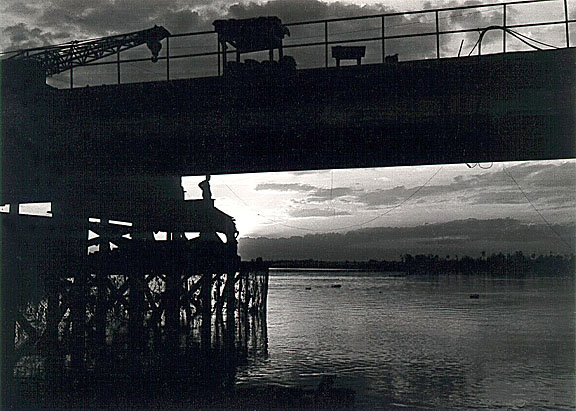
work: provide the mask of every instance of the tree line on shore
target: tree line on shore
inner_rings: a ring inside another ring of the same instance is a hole
[[[271,268],[345,269],[354,270],[400,272],[410,275],[439,274],[482,274],[516,276],[547,275],[571,275],[575,274],[576,262],[575,255],[560,255],[556,254],[542,255],[525,255],[521,250],[510,254],[494,253],[488,256],[483,251],[480,257],[476,258],[468,256],[459,257],[420,254],[416,255],[406,254],[402,255],[400,261],[375,260],[363,261],[322,261],[310,259],[304,260],[277,260],[267,262]]]

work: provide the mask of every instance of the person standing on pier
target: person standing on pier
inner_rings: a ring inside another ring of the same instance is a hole
[[[199,187],[202,191],[202,197],[204,201],[208,201],[211,202],[212,198],[210,186],[210,176],[211,175],[207,174],[206,179],[199,183],[198,185]]]

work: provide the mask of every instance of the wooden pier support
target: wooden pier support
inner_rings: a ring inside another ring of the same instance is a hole
[[[47,361],[47,369],[49,374],[53,376],[58,374],[61,368],[62,362],[61,350],[59,346],[59,332],[58,327],[61,318],[61,314],[59,298],[60,294],[59,289],[58,278],[54,273],[50,273],[52,277],[46,281],[47,303],[45,338]]]
[[[106,343],[106,331],[108,308],[108,292],[107,287],[106,274],[100,270],[98,270],[95,275],[97,296],[95,309],[94,326],[95,327],[94,334],[94,344],[96,348],[98,357],[102,357]]]
[[[17,247],[17,240],[14,230],[11,230],[7,220],[17,218],[13,209],[11,209],[11,215],[2,215],[1,240],[1,254],[2,252],[1,265],[2,269],[0,279],[1,334],[0,333],[1,343],[0,361],[1,365],[0,383],[1,389],[0,393],[1,409],[8,409],[14,407],[15,387],[13,376],[14,368],[16,360],[15,355],[15,328],[17,300],[15,290],[17,286],[18,270],[16,257],[18,252]]]
[[[206,350],[211,347],[211,330],[212,308],[212,293],[213,277],[211,273],[206,273],[202,275],[202,281],[200,294],[201,302],[201,346]]]
[[[130,352],[134,359],[139,359],[143,352],[144,346],[143,318],[144,304],[144,273],[134,270],[128,275],[129,293],[129,326]]]
[[[73,303],[71,309],[72,334],[71,355],[71,363],[73,370],[80,372],[84,371],[86,348],[86,323],[86,279],[85,274],[78,272],[74,279]]]
[[[180,302],[181,288],[180,273],[175,266],[167,271],[166,280],[165,310],[167,347],[170,353],[177,353],[179,345],[180,313]]]
[[[250,316],[265,307],[256,296],[262,292],[250,273],[250,264],[240,265],[236,244],[201,240],[196,241],[178,237],[169,241],[155,241],[151,235],[136,235],[127,240],[125,232],[136,233],[136,229],[113,225],[104,219],[94,222],[68,216],[56,205],[57,216],[39,220],[52,230],[51,242],[46,246],[46,252],[50,257],[42,268],[43,288],[37,300],[27,303],[39,307],[35,318],[24,312],[11,312],[8,307],[17,307],[17,292],[2,301],[4,312],[12,316],[11,321],[3,317],[3,336],[10,334],[9,339],[3,339],[3,382],[12,375],[16,361],[14,340],[19,337],[19,355],[43,356],[45,366],[41,370],[49,380],[50,389],[59,390],[66,385],[80,393],[94,384],[114,378],[108,370],[122,370],[119,375],[135,390],[146,388],[146,375],[155,375],[159,379],[171,380],[173,371],[187,363],[194,364],[197,373],[207,372],[208,381],[232,385],[238,358],[246,355],[250,339],[259,334],[250,332]],[[28,259],[2,258],[3,269],[10,267],[16,275],[2,278],[3,285],[11,281],[15,290],[24,289],[27,283],[17,280],[22,269],[17,263]],[[15,235],[10,243],[4,243],[2,251],[18,257],[22,241]],[[15,371],[20,382],[29,374],[20,365]],[[99,252],[87,254],[87,246],[99,246]],[[191,374],[178,372],[178,381]],[[88,228],[99,236],[91,235],[88,241]],[[4,366],[11,357],[10,371]],[[71,358],[71,368],[66,367],[67,358]],[[11,404],[5,395],[3,405]],[[111,242],[119,246],[110,250]],[[15,332],[16,319],[20,331]],[[222,365],[222,354],[227,363]]]

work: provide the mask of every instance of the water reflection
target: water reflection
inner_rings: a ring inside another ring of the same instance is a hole
[[[18,404],[23,408],[53,407],[58,408],[125,408],[197,408],[226,407],[236,401],[235,386],[238,367],[247,364],[249,358],[266,358],[268,350],[266,316],[259,313],[247,313],[241,310],[234,315],[230,315],[224,320],[215,316],[212,326],[214,332],[209,346],[204,345],[201,339],[183,335],[178,350],[162,350],[162,344],[152,346],[137,357],[130,351],[118,346],[112,347],[81,372],[70,365],[70,361],[64,358],[53,367],[49,367],[48,360],[39,355],[21,357],[15,372],[18,383]]]
[[[356,390],[356,407],[369,408],[396,404],[427,407],[511,407],[523,405],[530,407],[574,407],[574,279],[545,278],[499,279],[460,276],[404,278],[356,273],[324,273],[278,273],[270,278],[268,321],[269,357],[265,360],[251,360],[239,369],[237,379],[239,385],[276,384],[286,386],[316,387],[324,374],[336,375],[335,385]],[[479,294],[479,299],[470,299],[470,294]],[[342,284],[341,288],[331,288],[334,283]]]

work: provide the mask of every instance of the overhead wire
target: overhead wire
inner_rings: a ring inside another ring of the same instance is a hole
[[[562,47],[560,47],[543,42],[530,37],[523,34],[519,32],[514,30],[508,29],[511,33],[512,32],[517,35],[534,42],[542,45],[556,49],[560,49]]]
[[[377,220],[387,215],[405,204],[415,196],[435,178],[443,168],[445,166],[441,166],[427,180],[407,197],[397,204],[389,208],[384,212],[374,217],[362,222],[340,227],[325,229],[313,229],[284,223],[256,212],[258,216],[263,218],[274,224],[280,225],[285,227],[308,232],[317,233],[333,232],[355,228],[360,228]],[[247,208],[251,209],[251,207],[239,196],[228,185],[224,184],[232,194],[242,202]]]
[[[511,179],[527,201],[545,223],[548,227],[569,250],[573,251],[573,250],[570,244],[555,230],[553,226],[548,220],[534,204],[527,195],[515,178],[511,175],[503,163],[502,168],[506,175]]]
[[[273,224],[283,226],[287,228],[297,229],[298,230],[312,232],[316,232],[316,230],[303,227],[299,227],[287,224],[283,222],[261,214],[261,213],[256,212],[256,215],[264,219]],[[243,200],[229,185],[225,184],[223,185],[240,201],[250,210],[253,211],[250,205]]]
[[[528,46],[533,48],[537,50],[542,50],[541,48],[529,42],[532,42],[548,47],[556,49],[560,49],[560,47],[538,40],[528,36],[506,27],[502,26],[490,26],[481,30],[479,29],[480,34],[478,39],[468,54],[470,57],[477,46],[481,46],[481,44],[485,34],[490,30],[499,29],[509,34]]]

